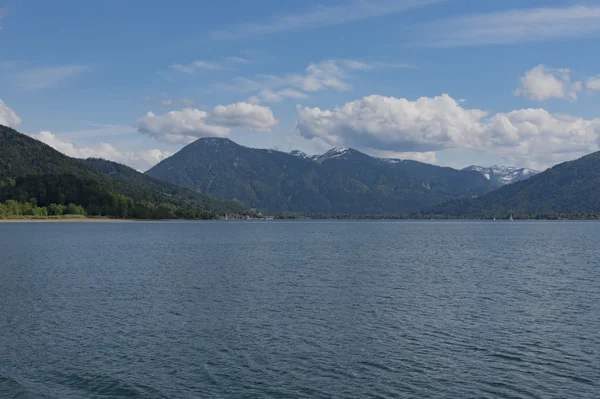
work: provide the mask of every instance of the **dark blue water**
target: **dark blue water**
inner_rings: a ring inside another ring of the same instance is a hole
[[[194,398],[199,397],[232,398],[600,398],[600,223],[590,222],[232,222],[76,224],[0,224],[0,398]]]

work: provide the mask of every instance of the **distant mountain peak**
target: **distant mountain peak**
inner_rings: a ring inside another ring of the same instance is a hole
[[[485,167],[476,165],[472,165],[463,169],[467,171],[475,171],[480,173],[487,179],[499,185],[505,185],[528,179],[540,173],[539,171],[533,169],[494,165],[489,167]]]
[[[337,153],[343,153],[353,150],[348,147],[341,146],[343,147],[335,147],[329,150],[328,152]]]
[[[202,137],[197,140],[196,143],[200,143],[205,144],[212,145],[233,144],[237,144],[228,138],[220,137]]]
[[[305,153],[301,151],[297,150],[294,150],[290,152],[290,155],[296,156],[296,157],[304,159],[311,159],[312,157]]]
[[[327,160],[334,159],[343,159],[345,160],[363,158],[371,158],[370,156],[348,147],[334,147],[323,154],[314,158],[318,162],[323,162]]]

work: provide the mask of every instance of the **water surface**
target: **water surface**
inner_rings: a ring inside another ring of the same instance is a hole
[[[600,374],[600,224],[592,222],[393,222],[379,221],[121,223],[111,224],[0,224],[0,398],[189,398],[204,397],[227,398],[376,398],[598,398]]]

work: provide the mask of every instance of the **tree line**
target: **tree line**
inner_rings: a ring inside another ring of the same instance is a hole
[[[124,195],[108,191],[99,181],[92,179],[87,179],[72,175],[37,175],[18,178],[6,178],[0,181],[0,218],[27,216],[36,217],[43,217],[67,215],[74,215],[116,218],[147,219],[218,219],[219,215],[213,211],[181,202],[170,201],[166,197],[164,202],[136,201]]]

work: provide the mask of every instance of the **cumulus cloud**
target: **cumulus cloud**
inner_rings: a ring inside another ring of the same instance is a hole
[[[524,96],[532,100],[565,99],[571,101],[576,101],[578,93],[582,91],[583,85],[581,81],[571,82],[571,70],[566,68],[554,69],[556,68],[549,68],[541,64],[526,72],[521,79],[521,87],[515,90],[514,94],[518,96]]]
[[[318,63],[311,63],[302,74],[292,74],[280,77],[271,75],[265,76],[266,82],[278,86],[290,85],[307,92],[313,92],[328,89],[334,89],[342,91],[348,90],[352,87],[348,81],[348,71],[367,71],[373,69],[374,65],[352,60],[339,59],[341,60],[325,60]]]
[[[445,94],[434,98],[423,97],[413,101],[401,98],[387,97],[375,95],[345,104],[332,110],[322,110],[318,108],[298,107],[297,131],[305,138],[324,142],[331,146],[349,146],[371,151],[428,152],[446,149],[461,149],[496,153],[518,161],[525,166],[542,167],[577,157],[598,149],[600,141],[600,119],[585,119],[562,115],[553,115],[543,109],[525,109],[491,115],[484,110],[463,108],[459,102]]]
[[[0,125],[12,127],[17,125],[21,123],[20,117],[0,99]]]
[[[274,116],[270,108],[250,103],[241,102],[225,106],[219,105],[209,112],[196,109],[186,108],[180,111],[173,111],[160,115],[149,112],[146,116],[139,118],[136,124],[138,131],[147,134],[156,139],[167,142],[188,144],[203,136],[226,137],[233,128],[245,128],[266,131],[270,130],[277,125],[278,121]]]
[[[223,126],[233,128],[250,128],[258,130],[269,130],[274,127],[277,123],[270,108],[242,102],[237,103],[225,106],[221,105],[215,107],[207,119],[208,123],[212,125]]]
[[[600,75],[593,77],[588,79],[586,83],[586,88],[590,90],[599,91],[600,91]]]
[[[329,145],[336,146],[346,145],[370,148],[378,150],[411,151],[432,151],[443,149],[448,141],[459,143],[463,146],[474,146],[473,137],[465,137],[465,131],[472,130],[487,113],[480,110],[468,110],[463,108],[453,99],[448,94],[433,98],[423,97],[415,101],[375,95],[345,104],[333,110],[322,110],[318,108],[298,107],[299,116],[296,127],[305,138],[319,138],[325,140]]]
[[[30,136],[52,147],[63,154],[76,158],[101,158],[125,164],[140,171],[145,171],[159,162],[174,154],[169,152],[165,152],[158,149],[153,149],[142,151],[120,151],[110,144],[106,143],[102,143],[92,146],[78,146],[71,142],[60,138],[56,135],[48,131],[44,131]]]
[[[362,70],[367,69],[358,67],[359,64],[355,65],[355,68],[349,67],[350,63],[344,63],[337,61],[324,61],[317,64],[312,64],[307,67],[305,74],[291,75],[285,78],[289,83],[305,91],[312,92],[322,90],[327,88],[331,88],[339,90],[347,90],[351,88],[350,84],[345,81],[346,75],[345,66],[351,69],[355,69]]]

